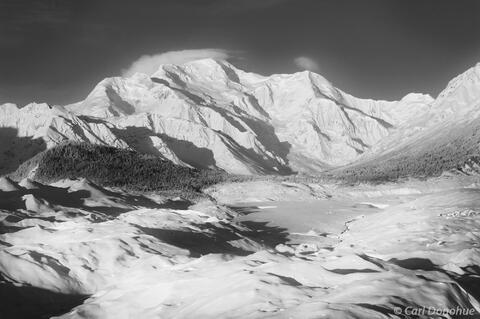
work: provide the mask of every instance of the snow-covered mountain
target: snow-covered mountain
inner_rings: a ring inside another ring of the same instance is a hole
[[[474,67],[450,82],[446,90],[435,100],[431,96],[420,94],[409,94],[399,101],[379,101],[356,98],[336,88],[322,76],[308,71],[291,74],[264,76],[245,72],[224,61],[205,59],[178,65],[163,65],[151,76],[136,74],[127,78],[115,77],[102,80],[83,101],[63,107],[53,107],[43,104],[30,104],[22,109],[9,104],[0,106],[0,126],[16,129],[19,137],[43,141],[47,148],[66,140],[85,141],[135,149],[142,152],[163,156],[179,164],[197,167],[216,167],[238,174],[272,173],[288,173],[292,171],[317,171],[332,167],[338,167],[389,149],[431,127],[463,118],[477,118],[480,93],[480,66]]]
[[[437,174],[453,168],[458,169],[472,161],[476,162],[480,154],[479,150],[480,140],[480,63],[453,79],[424,112],[418,114],[403,126],[391,131],[389,135],[382,139],[367,152],[342,170],[354,168],[354,173],[358,173],[358,168],[372,170],[394,176],[401,171],[411,172],[411,168],[416,165],[420,173],[426,175],[433,170]],[[435,170],[435,166],[440,168],[439,172]]]
[[[13,104],[0,105],[0,174],[15,170],[17,166],[37,153],[66,141],[85,142],[115,146],[121,148],[129,147],[123,140],[117,138],[111,129],[115,128],[110,123],[99,121],[86,121],[65,110],[63,107],[32,103],[20,108]]]

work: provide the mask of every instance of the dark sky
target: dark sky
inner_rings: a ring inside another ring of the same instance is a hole
[[[480,61],[480,0],[474,0],[192,0],[0,0],[0,103],[13,102],[22,105],[31,101],[63,104],[83,99],[96,83],[105,77],[118,75],[134,61],[144,54],[156,54],[174,50],[213,48],[227,50],[237,57],[233,62],[241,68],[263,74],[294,72],[300,69],[294,62],[295,57],[304,56],[317,62],[321,74],[345,91],[360,97],[396,99],[412,91],[437,95],[450,79]]]

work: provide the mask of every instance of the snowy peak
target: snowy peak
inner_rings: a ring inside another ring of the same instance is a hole
[[[467,118],[474,119],[480,115],[480,62],[478,64],[459,75],[450,81],[445,89],[438,96],[433,105],[436,113],[440,115],[442,119],[458,120],[460,118]]]
[[[375,101],[355,98],[335,88],[330,82],[320,75],[307,71],[290,74],[276,74],[268,77],[242,71],[228,62],[209,59],[203,59],[179,65],[166,64],[159,67],[158,71],[151,76],[137,74],[129,78],[112,78],[102,81],[84,101],[67,108],[78,114],[101,117],[118,125],[125,121],[124,117],[142,113],[155,114],[158,122],[167,118],[187,121],[193,127],[200,125],[205,130],[223,134],[221,146],[205,146],[209,148],[228,148],[229,152],[214,152],[217,164],[234,159],[245,164],[245,156],[255,164],[247,162],[247,168],[235,171],[239,173],[252,173],[289,170],[318,169],[345,164],[352,161],[389,133],[391,129],[407,121],[412,113],[402,111],[407,104],[419,109],[431,101],[426,97],[408,98],[398,102]],[[239,157],[237,148],[225,143],[225,136],[245,150]],[[205,147],[196,136],[185,137],[195,145]],[[268,169],[258,163],[259,158],[273,163]],[[161,132],[176,139],[181,135],[177,132]],[[254,161],[250,155],[245,155],[246,150],[251,150],[258,158]],[[230,169],[221,164],[220,168]],[[422,98],[426,103],[420,104]]]
[[[203,59],[186,63],[182,65],[167,64],[160,66],[159,70],[151,76],[154,77],[161,77],[165,74],[171,74],[184,75],[190,78],[187,80],[196,79],[207,79],[211,81],[220,81],[231,80],[238,82],[237,69],[232,65],[227,62],[211,59]]]
[[[227,83],[248,84],[252,82],[257,82],[263,80],[265,77],[256,74],[244,72],[228,62],[227,61],[211,59],[202,59],[184,63],[186,64],[178,65],[168,64],[160,66],[157,72],[152,75],[153,78],[170,78],[172,81],[186,84],[186,83],[195,81],[200,82]]]
[[[34,136],[43,138],[49,146],[69,139],[127,147],[167,158],[178,164],[199,167],[219,168],[237,174],[252,174],[289,173],[293,171],[317,171],[352,163],[363,157],[391,147],[423,130],[443,122],[465,117],[478,118],[480,66],[478,65],[451,81],[445,91],[435,100],[428,95],[411,93],[399,101],[381,101],[357,98],[342,91],[320,75],[307,71],[290,74],[259,75],[242,71],[225,60],[203,59],[179,65],[164,64],[151,76],[138,73],[126,78],[118,77],[107,78],[100,82],[83,101],[63,107],[50,107],[46,105],[33,105],[20,109],[7,104],[0,108],[7,119],[1,125],[6,126],[10,123],[19,130],[21,136]],[[25,117],[25,113],[38,115]]]
[[[439,95],[437,99],[441,100],[445,98],[453,93],[458,89],[467,86],[473,85],[480,82],[480,63],[477,63],[475,66],[460,74],[454,78],[449,82],[447,86]]]

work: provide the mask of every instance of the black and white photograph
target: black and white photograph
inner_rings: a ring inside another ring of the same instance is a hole
[[[480,0],[0,0],[0,319],[480,319]]]

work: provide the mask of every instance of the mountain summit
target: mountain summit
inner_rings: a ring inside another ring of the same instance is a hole
[[[322,76],[308,71],[291,74],[279,74],[264,76],[240,70],[226,61],[202,59],[180,65],[164,64],[151,76],[138,73],[126,78],[118,77],[107,78],[100,82],[83,101],[62,107],[51,107],[40,104],[30,104],[23,108],[7,105],[0,106],[0,127],[10,127],[19,131],[17,136],[43,140],[47,148],[67,140],[82,141],[134,149],[140,152],[157,155],[185,166],[219,168],[236,174],[286,174],[296,171],[319,171],[352,163],[367,158],[414,137],[420,132],[446,121],[452,121],[451,110],[462,109],[456,116],[478,116],[474,103],[478,103],[480,78],[478,65],[453,80],[436,100],[428,95],[412,93],[397,101],[380,101],[356,98],[338,89]]]

